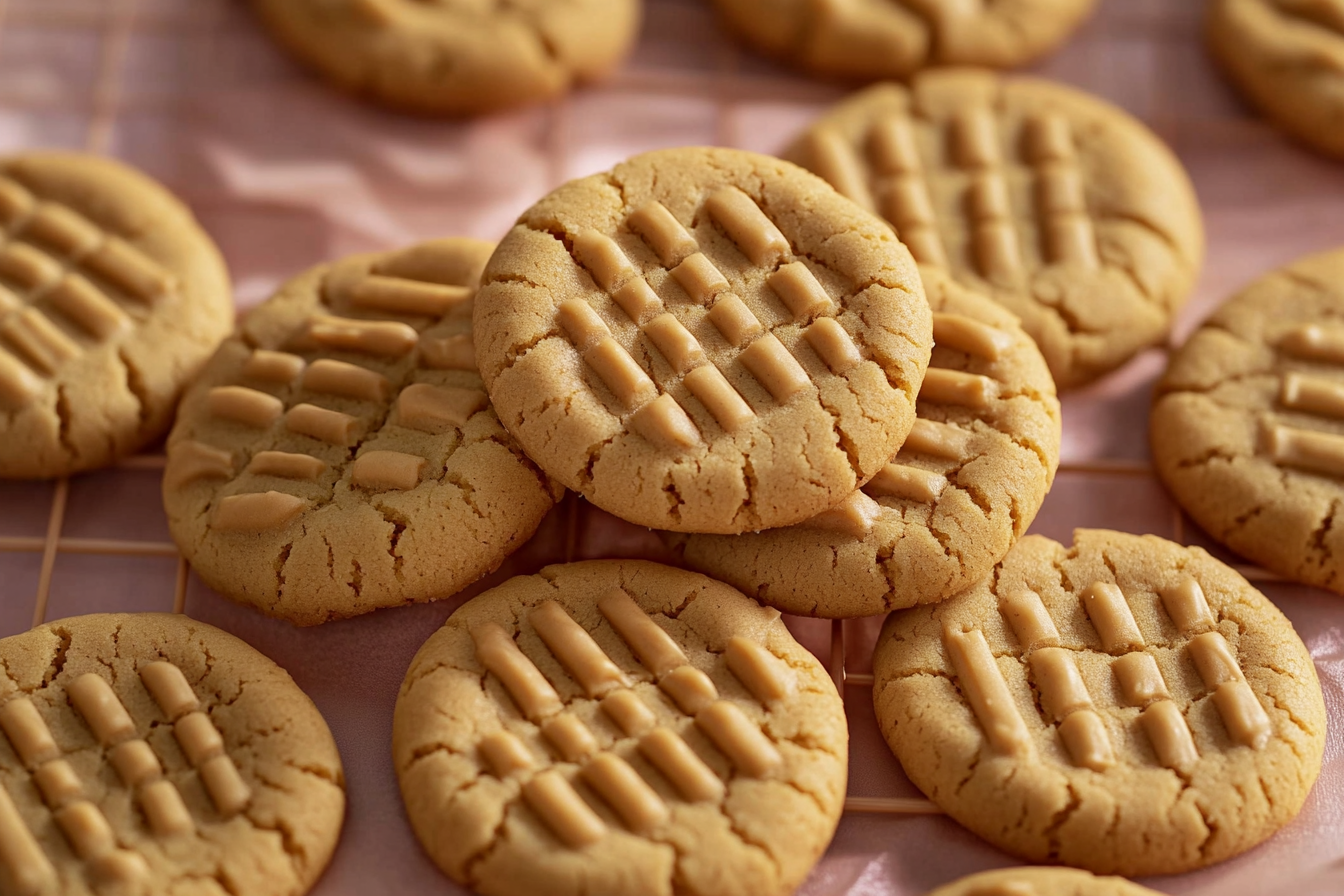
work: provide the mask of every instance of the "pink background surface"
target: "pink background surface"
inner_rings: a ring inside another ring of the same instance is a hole
[[[269,44],[240,3],[222,0],[0,0],[0,151],[59,147],[109,153],[158,177],[190,203],[229,259],[240,310],[260,302],[281,279],[322,260],[445,234],[497,238],[532,200],[565,179],[598,171],[637,151],[686,144],[719,144],[773,152],[844,90],[797,77],[736,48],[717,28],[706,0],[648,0],[642,41],[613,80],[557,104],[463,124],[406,119],[355,103],[305,75]],[[1176,149],[1191,172],[1205,212],[1210,252],[1196,294],[1177,325],[1178,341],[1219,301],[1253,277],[1303,254],[1344,244],[1344,168],[1294,148],[1242,106],[1212,70],[1199,40],[1200,0],[1104,0],[1098,15],[1038,72],[1100,94],[1143,119]],[[190,578],[184,610],[241,636],[289,670],[328,718],[345,761],[351,803],[342,843],[316,894],[460,893],[425,859],[405,820],[388,756],[396,688],[415,650],[460,602],[509,576],[568,558],[660,555],[656,539],[568,497],[502,571],[450,600],[300,631],[229,603]],[[1146,420],[1152,385],[1165,363],[1164,350],[1152,350],[1094,387],[1065,397],[1064,465],[1033,530],[1067,541],[1074,526],[1101,526],[1211,545],[1177,510],[1147,469]],[[1344,598],[1278,581],[1246,568],[1292,619],[1317,660],[1332,726],[1324,771],[1300,818],[1271,841],[1243,857],[1199,873],[1144,882],[1169,893],[1344,893]],[[152,458],[70,481],[45,618],[97,611],[173,609],[178,564],[159,505],[156,461]],[[827,855],[801,892],[808,894],[917,894],[966,873],[1014,862],[939,815],[848,812]],[[61,490],[49,483],[0,483],[0,637],[25,630],[33,618],[49,521]],[[850,797],[918,797],[876,731],[865,674],[878,620],[845,625],[845,669],[861,677],[844,688],[852,725]],[[824,660],[832,660],[830,624],[799,619],[794,629]],[[142,554],[109,553],[86,539],[132,539]]]

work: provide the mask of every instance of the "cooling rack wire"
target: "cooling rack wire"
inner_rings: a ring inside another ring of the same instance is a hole
[[[199,4],[157,0],[0,0],[0,37],[17,24],[98,33],[96,81],[86,97],[68,97],[59,103],[32,90],[0,84],[0,109],[58,111],[85,116],[83,149],[96,154],[108,151],[117,116],[128,108],[174,101],[160,97],[127,97],[122,85],[128,48],[133,32],[210,34],[229,14],[226,3]],[[47,618],[53,575],[59,555],[98,555],[107,557],[175,559],[176,569],[171,588],[173,612],[184,613],[190,576],[189,565],[171,542],[65,536],[71,482],[63,477],[52,483],[49,510],[43,535],[0,536],[0,553],[41,554],[38,578],[33,600],[32,625],[42,624]],[[625,71],[599,89],[659,96],[714,96],[716,144],[730,146],[742,145],[733,106],[740,101],[799,100],[799,83],[779,84],[767,77],[742,72],[742,58],[733,43],[720,43],[713,72]],[[564,180],[571,140],[571,104],[562,101],[547,113],[544,141],[548,159],[548,178],[553,187]],[[849,671],[846,628],[836,620],[831,623],[827,656],[821,657],[842,695],[849,688],[872,688],[874,678],[870,672]],[[1059,474],[1079,474],[1118,480],[1155,479],[1151,466],[1137,460],[1062,461]],[[907,815],[940,814],[941,810],[925,799],[849,796],[844,812]],[[580,503],[571,496],[566,503],[565,561],[576,557]],[[115,466],[120,473],[163,470],[166,457],[156,452],[130,458]],[[1259,567],[1237,566],[1238,571],[1258,584],[1283,580]],[[1172,507],[1174,539],[1185,544],[1188,528],[1180,510]],[[211,198],[188,194],[185,198],[197,208]],[[815,99],[829,98],[828,88],[816,88]],[[0,510],[6,485],[0,482]]]

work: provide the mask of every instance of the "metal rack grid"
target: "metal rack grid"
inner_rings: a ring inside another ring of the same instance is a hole
[[[95,34],[98,48],[91,79],[83,91],[71,91],[63,84],[0,81],[0,113],[69,115],[82,122],[82,138],[69,140],[73,147],[96,153],[113,152],[117,124],[124,115],[167,115],[188,123],[198,114],[194,104],[176,89],[129,91],[125,82],[132,41],[137,36],[201,43],[201,55],[193,64],[196,70],[209,70],[220,54],[220,36],[238,23],[241,15],[225,0],[0,0],[0,67],[10,50],[5,39],[21,30]],[[707,65],[698,69],[631,65],[590,94],[672,100],[713,99],[712,143],[768,150],[767,141],[740,112],[747,106],[818,108],[840,95],[838,89],[788,76],[740,51],[730,40],[711,41]],[[188,565],[169,541],[66,536],[72,484],[61,478],[50,485],[51,493],[42,534],[0,535],[0,555],[40,555],[31,619],[33,626],[47,619],[57,561],[63,555],[164,559],[176,564],[171,583],[162,582],[174,612],[186,612],[191,578]],[[1130,0],[1080,37],[1106,32],[1124,39],[1156,41],[1188,40],[1197,15],[1161,6],[1160,0]],[[523,114],[540,128],[539,144],[546,159],[546,187],[555,186],[572,176],[574,148],[580,141],[572,101]],[[839,621],[829,624],[829,636],[813,644],[848,703],[850,687],[866,694],[874,679],[862,661],[853,662],[862,643]],[[1113,481],[1154,480],[1147,462],[1127,457],[1085,459],[1078,457],[1061,462],[1060,476],[1087,476]],[[931,802],[919,798],[849,795],[845,813],[914,817],[940,813]],[[1154,90],[1144,116],[1148,124],[1170,140],[1178,140],[1191,126],[1181,110],[1169,106],[1165,91]],[[566,561],[578,556],[581,519],[588,509],[572,495],[557,510],[564,533],[562,555],[547,559]],[[168,181],[198,212],[236,204],[237,199],[208,185]],[[691,0],[648,0],[649,16],[665,22],[684,15],[706,22],[702,4]],[[266,91],[304,103],[318,89],[306,77],[289,74]],[[1262,134],[1262,126],[1233,115],[1203,123],[1222,135]],[[159,471],[165,464],[161,453],[128,458],[115,469],[121,473]],[[349,241],[377,244],[382,233],[355,220],[332,224],[349,230]],[[1183,544],[1190,530],[1180,511],[1171,504],[1169,530]],[[1243,575],[1262,584],[1281,580],[1257,567],[1238,566]],[[1074,57],[1057,66],[1066,74],[1079,61]],[[0,482],[0,509],[12,486]],[[264,198],[255,203],[263,209],[274,207]]]

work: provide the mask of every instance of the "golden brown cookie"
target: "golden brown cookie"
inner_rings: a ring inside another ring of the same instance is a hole
[[[275,37],[298,58],[346,90],[410,111],[431,114],[476,114],[555,97],[574,85],[604,77],[627,54],[637,34],[641,8],[639,0],[511,0],[505,4],[478,0],[251,0],[252,6]]]
[[[891,222],[920,265],[948,268],[961,283],[992,297],[1018,316],[1039,345],[1061,390],[1079,386],[1121,365],[1140,350],[1161,341],[1193,285],[1203,254],[1203,226],[1194,192],[1178,160],[1154,134],[1123,111],[1095,97],[1053,82],[963,69],[922,73],[909,86],[881,84],[850,97],[818,120],[786,151],[786,157],[820,174],[843,193]]]
[[[69,618],[0,641],[0,817],[0,892],[25,896],[86,896],[90,894],[246,893],[250,896],[299,896],[311,887],[331,859],[343,824],[345,800],[342,764],[325,721],[285,671],[232,635],[177,614],[110,614]]]
[[[943,604],[894,613],[883,628],[874,657],[875,709],[884,734],[911,780],[953,818],[998,847],[1035,862],[1059,862],[1106,874],[1142,875],[1179,873],[1227,859],[1260,843],[1296,816],[1320,771],[1327,724],[1322,692],[1310,655],[1288,620],[1240,575],[1199,548],[1185,548],[1160,538],[1078,529],[1071,549],[1037,535],[1021,539],[991,577]]]
[[[838,503],[885,465],[909,432],[931,342],[930,314],[915,267],[888,227],[808,173],[780,160],[739,150],[686,148],[644,153],[602,174],[567,183],[529,209],[501,243],[485,272],[475,314],[478,363],[501,420],[540,467],[600,507],[633,523],[670,530],[732,533],[798,522]]]
[[[304,626],[398,605],[447,597],[494,568],[528,539],[562,491],[537,470],[498,423],[475,367],[471,320],[473,295],[492,244],[474,240],[444,239],[393,252],[356,256],[312,269],[284,284],[273,298],[249,314],[239,332],[225,342],[184,399],[170,440],[162,493],[173,538],[205,582],[226,596]]]
[[[981,872],[958,880],[930,892],[927,896],[1162,896],[1156,892],[1119,877],[1097,877],[1086,871],[1076,869],[1052,867],[1021,867]]]
[[[841,700],[820,662],[794,640],[776,611],[763,608],[732,588],[696,574],[633,559],[548,566],[537,575],[515,578],[463,605],[416,655],[401,689],[394,720],[393,758],[412,826],[429,856],[453,879],[482,893],[510,896],[530,894],[635,893],[651,896],[780,896],[793,892],[825,849],[840,818],[846,786],[848,734]]]
[[[1325,154],[1344,159],[1344,56],[1344,4],[1338,0],[1214,0],[1208,7],[1207,33],[1209,48],[1226,73],[1247,98],[1292,136]]]
[[[1156,470],[1179,503],[1202,528],[1237,552],[1289,578],[1344,593],[1344,528],[1335,525],[1344,497],[1344,249],[1305,258],[1260,279],[1220,307],[1171,359],[1150,416],[1150,437]]]
[[[821,0],[714,0],[723,20],[757,50],[817,74],[852,79],[905,78],[925,67],[944,65],[974,65],[1000,68],[1022,65],[1054,49],[1092,12],[1096,0],[999,0],[989,3],[954,0]]]
[[[218,250],[185,206],[160,185],[133,169],[108,159],[69,153],[45,152],[0,159],[0,477],[45,478],[96,468],[139,450],[165,433],[181,391],[233,325],[233,307],[228,276]]]
[[[931,269],[923,279],[934,317],[934,351],[919,397],[915,428],[892,462],[841,506],[795,526],[733,536],[693,535],[668,538],[688,566],[720,579],[785,612],[831,618],[873,615],[895,608],[940,601],[974,584],[993,568],[1033,520],[1053,480],[1060,451],[1060,411],[1053,382],[1038,349],[1009,312]]]

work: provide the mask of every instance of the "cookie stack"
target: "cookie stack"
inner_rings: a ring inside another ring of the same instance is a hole
[[[1006,452],[990,435],[972,447],[955,424],[915,419],[935,327],[957,346],[933,377],[947,403],[990,401],[1001,416],[1013,416],[996,380],[963,370],[965,354],[1019,359],[1004,332],[956,311],[986,312],[995,324],[1012,325],[1007,314],[952,297],[946,315],[933,316],[913,260],[888,227],[815,177],[779,159],[730,150],[682,149],[640,155],[608,172],[566,184],[525,212],[485,266],[473,320],[475,359],[497,415],[526,455],[554,479],[626,521],[701,538],[738,539],[759,528],[863,540],[883,511],[855,489],[881,475],[897,490],[926,487],[953,450],[976,456]],[[394,728],[394,757],[412,824],[438,866],[461,883],[492,892],[788,893],[799,885],[828,843],[840,818],[847,770],[843,704],[824,668],[793,640],[777,612],[710,578],[642,561],[598,561],[545,568],[472,599],[421,649],[403,685]],[[897,469],[890,460],[918,438],[924,453]],[[1038,436],[1058,452],[1056,407]],[[1047,391],[1050,381],[1037,355],[1034,374]]]

